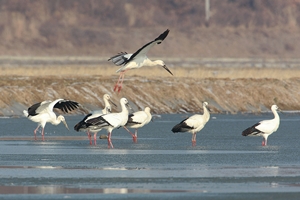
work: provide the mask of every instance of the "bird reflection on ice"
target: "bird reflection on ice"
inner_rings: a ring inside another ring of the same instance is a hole
[[[208,191],[202,190],[197,191],[193,190],[162,190],[154,189],[156,190],[150,189],[139,189],[117,188],[72,188],[61,186],[0,186],[0,193],[3,194],[76,194],[83,193],[81,194],[90,193],[111,194],[117,194],[138,193],[174,193],[179,192],[183,193],[194,192],[202,192],[204,193]]]

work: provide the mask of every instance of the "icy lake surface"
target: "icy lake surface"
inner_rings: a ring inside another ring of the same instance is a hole
[[[38,141],[34,141],[33,132],[37,125],[25,118],[0,118],[0,199],[138,199],[198,199],[202,197],[206,199],[299,199],[300,195],[300,131],[300,114],[280,113],[281,121],[279,129],[269,137],[267,147],[261,147],[262,137],[244,137],[240,134],[244,129],[263,119],[269,119],[274,116],[270,113],[259,115],[248,115],[242,114],[232,115],[214,114],[203,130],[197,134],[197,146],[191,147],[191,133],[172,133],[171,128],[190,114],[160,115],[147,125],[139,130],[137,143],[133,143],[131,135],[122,128],[113,131],[112,138],[115,149],[107,149],[107,140],[99,139],[100,135],[106,134],[104,130],[98,133],[97,146],[90,145],[86,134],[82,132],[74,132],[73,127],[84,116],[65,116],[71,131],[69,131],[62,124],[55,126],[47,123],[46,128],[45,142],[41,141],[40,133],[38,133]]]

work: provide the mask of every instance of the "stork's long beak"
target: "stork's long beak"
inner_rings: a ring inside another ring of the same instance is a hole
[[[132,108],[129,104],[128,102],[126,105],[131,111],[132,109]]]
[[[69,128],[66,122],[67,121],[62,121],[67,129],[69,130]]]
[[[118,106],[113,102],[113,101],[109,99],[109,102],[116,107]]]
[[[206,107],[209,112],[211,112],[211,109],[208,107]]]
[[[168,69],[166,65],[161,66],[172,75],[173,75],[172,72]]]

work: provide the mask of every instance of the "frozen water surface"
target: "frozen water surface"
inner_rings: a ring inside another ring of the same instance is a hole
[[[210,120],[202,131],[197,134],[197,147],[191,147],[191,134],[185,133],[172,133],[171,128],[189,115],[185,114],[179,115],[163,115],[139,130],[138,143],[133,143],[130,135],[123,128],[113,131],[112,139],[115,149],[107,149],[107,140],[97,140],[97,146],[90,145],[85,133],[66,130],[63,125],[55,126],[47,124],[46,129],[45,142],[33,140],[33,134],[36,124],[24,118],[0,118],[1,129],[0,144],[0,199],[60,199],[64,198],[77,199],[195,199],[201,197],[208,199],[256,199],[260,198],[283,199],[298,199],[300,194],[299,127],[299,114],[280,113],[281,121],[279,129],[269,137],[268,146],[261,147],[261,137],[241,137],[241,132],[246,128],[261,120],[273,117],[271,113],[260,115],[224,115],[220,114],[212,115]],[[67,116],[66,120],[71,128],[84,116]],[[106,133],[102,131],[97,136]],[[42,139],[39,133],[38,139]]]

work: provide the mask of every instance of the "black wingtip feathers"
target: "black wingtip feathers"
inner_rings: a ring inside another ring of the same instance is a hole
[[[163,41],[168,35],[169,33],[169,29],[168,29],[165,31],[155,39],[155,41],[159,40]],[[159,45],[161,42],[158,42]]]

